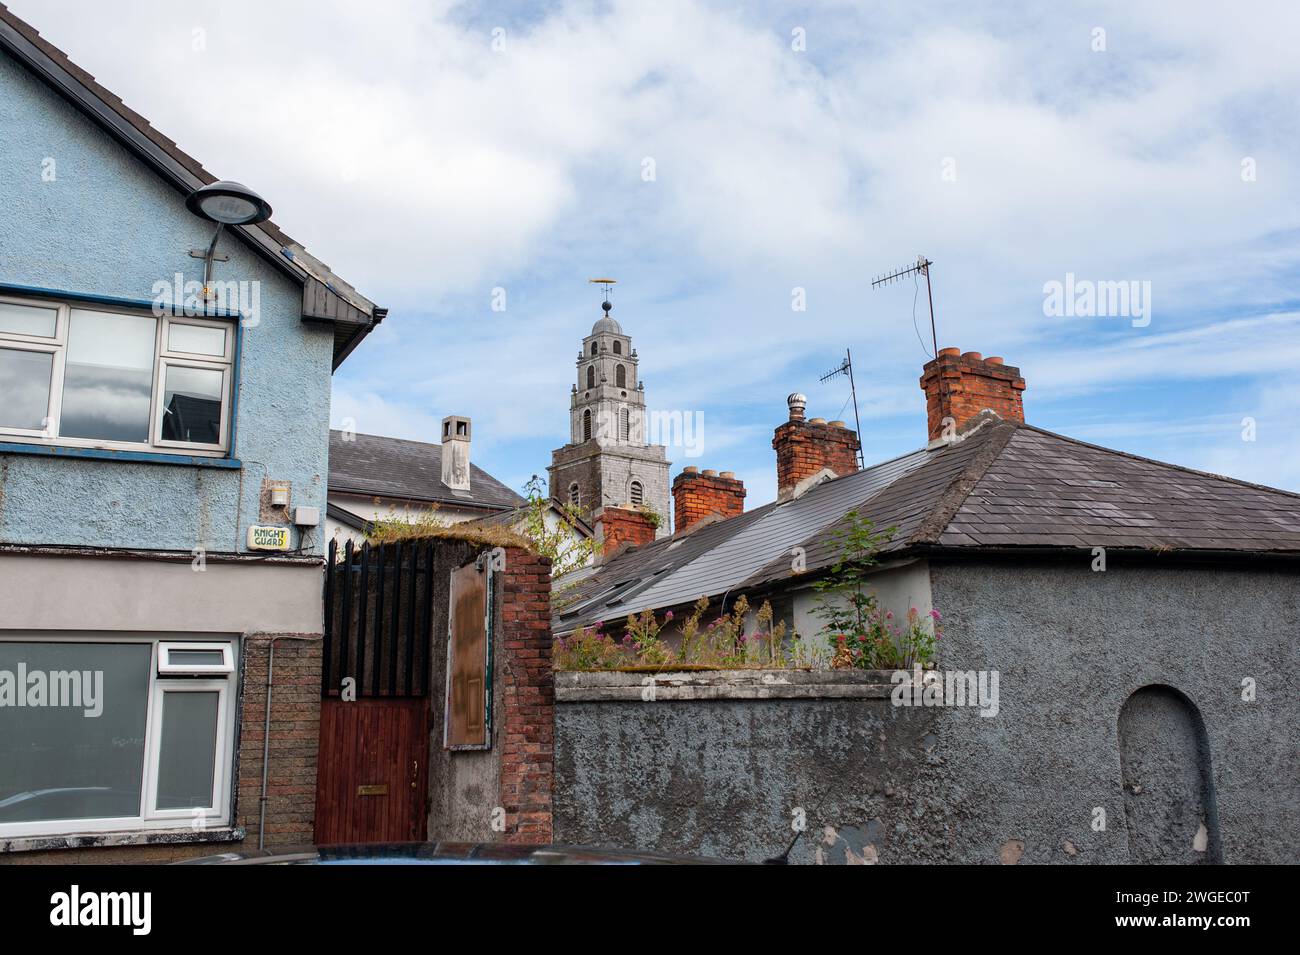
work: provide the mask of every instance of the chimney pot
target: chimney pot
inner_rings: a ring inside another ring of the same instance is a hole
[[[1022,397],[1025,385],[1018,368],[1006,365],[1001,357],[983,358],[980,352],[961,352],[956,348],[940,349],[938,357],[925,364],[919,384],[927,395],[928,436],[931,441],[949,436],[952,431],[946,430],[945,419],[951,419],[949,425],[958,429],[983,410],[991,410],[1004,420],[1024,421]]]
[[[441,479],[443,484],[454,490],[469,491],[471,486],[470,456],[471,434],[471,418],[463,416],[451,415],[444,418],[442,423],[441,462]]]
[[[746,492],[743,483],[734,477],[734,472],[727,471],[720,474],[711,468],[699,473],[698,468],[688,467],[676,477],[671,487],[674,500],[674,529],[676,533],[682,533],[706,518],[713,516],[728,518],[743,513]]]
[[[829,427],[824,418],[803,419],[804,405],[799,405],[800,416],[781,424],[775,431],[772,445],[777,454],[778,490],[780,495],[785,495],[805,479],[828,469],[840,477],[858,471],[859,436],[840,421],[832,422]],[[803,395],[791,395],[792,399],[796,397],[803,399]]]

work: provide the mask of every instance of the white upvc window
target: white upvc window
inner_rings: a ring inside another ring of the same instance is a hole
[[[0,440],[71,447],[219,456],[228,451],[236,321],[174,316],[48,300],[0,297]]]
[[[196,641],[113,634],[59,635],[33,633],[0,640],[0,838],[159,829],[203,829],[230,825],[238,644],[233,639]]]

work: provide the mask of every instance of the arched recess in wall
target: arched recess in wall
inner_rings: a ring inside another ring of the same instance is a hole
[[[616,386],[620,388],[626,388],[626,369],[624,365],[620,364],[616,368]]]
[[[591,389],[595,387],[595,368],[594,365],[587,368],[587,388]]]
[[[591,440],[592,432],[591,411],[588,409],[583,411],[583,441]]]
[[[1124,702],[1119,715],[1118,732],[1130,864],[1189,864],[1222,862],[1221,838],[1208,739],[1203,721],[1195,704],[1177,689],[1155,683],[1138,689]]]

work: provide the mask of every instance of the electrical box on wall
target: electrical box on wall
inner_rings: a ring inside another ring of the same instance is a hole
[[[294,509],[294,524],[301,527],[314,527],[319,525],[320,521],[320,509],[317,507],[311,507],[301,506]]]

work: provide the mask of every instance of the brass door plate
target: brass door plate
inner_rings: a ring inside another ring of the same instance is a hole
[[[357,791],[357,796],[373,796],[388,795],[389,788],[387,784],[367,784],[358,786]]]

